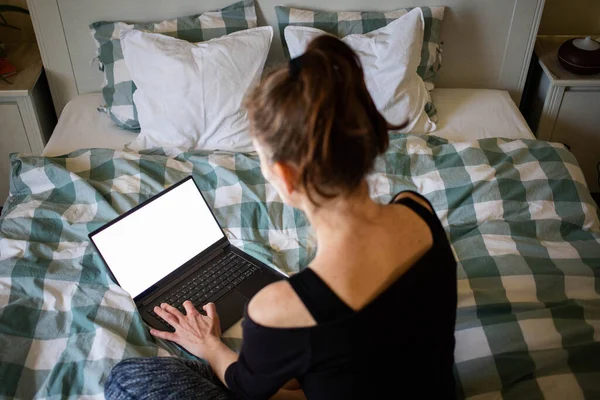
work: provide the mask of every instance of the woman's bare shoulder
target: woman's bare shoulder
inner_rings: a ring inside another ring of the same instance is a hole
[[[425,200],[420,196],[410,191],[405,191],[396,195],[393,200],[393,203],[401,199],[405,198],[409,198],[415,201],[429,210],[429,211],[433,213],[433,210],[427,201]]]
[[[307,327],[316,325],[316,322],[310,313],[306,308],[290,284],[285,280],[273,283],[265,287],[256,294],[251,300],[248,306],[248,315],[254,322],[262,326],[280,328]]]

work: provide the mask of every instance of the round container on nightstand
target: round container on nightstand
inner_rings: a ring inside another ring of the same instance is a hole
[[[558,51],[558,59],[563,68],[576,74],[584,75],[588,75],[600,73],[600,44],[589,36],[584,38],[577,38],[569,39],[561,45]]]

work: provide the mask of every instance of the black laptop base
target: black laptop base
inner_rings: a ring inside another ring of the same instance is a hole
[[[201,307],[210,302],[215,303],[220,322],[221,332],[225,331],[243,317],[246,304],[256,293],[269,284],[285,278],[283,274],[276,272],[261,262],[229,244],[207,263],[203,264],[197,268],[192,267],[179,282],[148,302],[143,302],[144,305],[138,307],[144,321],[153,328],[164,331],[175,331],[168,323],[154,313],[153,308],[163,303],[167,303],[185,313],[183,302],[190,299],[197,310],[203,312]]]

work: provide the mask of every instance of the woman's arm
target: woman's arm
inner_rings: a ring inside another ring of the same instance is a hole
[[[238,355],[227,347],[221,340],[218,345],[208,351],[205,358],[210,365],[217,377],[227,386],[225,380],[225,372],[230,365],[238,359]],[[282,389],[279,389],[277,393],[271,397],[271,400],[306,400],[306,397],[297,380],[294,379],[285,384]]]
[[[191,301],[187,301],[183,303],[186,312],[185,316],[177,309],[165,303],[154,309],[157,314],[175,328],[175,332],[168,332],[151,329],[150,333],[159,338],[172,341],[180,345],[192,354],[206,360],[210,365],[217,377],[225,384],[225,372],[230,365],[238,359],[238,355],[227,347],[220,339],[221,333],[219,319],[214,303],[208,303],[203,308],[206,313],[206,317],[196,310]]]
[[[291,379],[291,380],[286,383],[286,384],[282,386],[282,389],[291,390],[296,390],[301,388],[301,386],[298,380],[296,379]]]
[[[226,387],[225,377],[225,373],[228,367],[233,363],[238,360],[238,354],[233,351],[226,346],[220,339],[218,343],[213,348],[209,349],[203,358],[209,363],[212,369],[215,374],[221,381]]]
[[[271,397],[271,400],[283,400],[287,399],[292,400],[305,400],[306,397],[302,389],[300,384],[297,379],[292,379],[285,384],[275,395]]]
[[[225,373],[229,366],[238,360],[238,354],[227,347],[220,339],[221,334],[219,320],[215,305],[211,302],[203,307],[208,315],[204,316],[197,311],[191,302],[187,301],[183,303],[187,313],[184,315],[175,308],[165,303],[153,310],[175,328],[175,332],[168,332],[151,329],[151,334],[162,339],[173,341],[182,346],[192,354],[204,359],[208,362],[216,376],[227,386],[225,379]],[[285,384],[284,389],[280,389],[272,398],[278,400],[288,399],[295,400],[306,399],[297,380],[294,379]]]
[[[265,339],[264,333],[256,337],[244,335],[244,345],[249,340],[258,340],[261,345],[251,345],[246,348],[246,355],[241,358],[221,341],[219,318],[214,303],[209,303],[203,307],[206,315],[200,314],[189,300],[183,303],[186,313],[185,315],[175,308],[164,303],[154,309],[158,315],[175,328],[175,332],[168,332],[151,329],[150,333],[155,336],[179,344],[192,354],[207,361],[218,378],[228,387],[225,377],[226,371],[232,383],[231,389],[243,398],[265,398],[271,396],[275,399],[306,399],[296,380],[289,381],[305,364],[306,352],[302,346],[309,339],[302,331],[299,339],[294,338],[300,333],[287,333],[285,341]],[[272,369],[273,359],[280,359],[280,368]],[[239,362],[228,372],[229,367],[235,362]],[[248,362],[252,364],[250,368],[253,372],[249,372]],[[296,346],[289,347],[290,342]]]
[[[271,397],[271,400],[306,400],[306,397],[302,389],[292,390],[280,389],[275,395]]]

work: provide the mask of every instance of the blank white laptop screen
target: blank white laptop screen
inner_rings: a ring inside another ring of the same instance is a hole
[[[94,235],[93,240],[108,266],[123,289],[133,297],[138,295],[216,242],[224,236],[193,180],[191,179],[154,200],[117,222]]]

